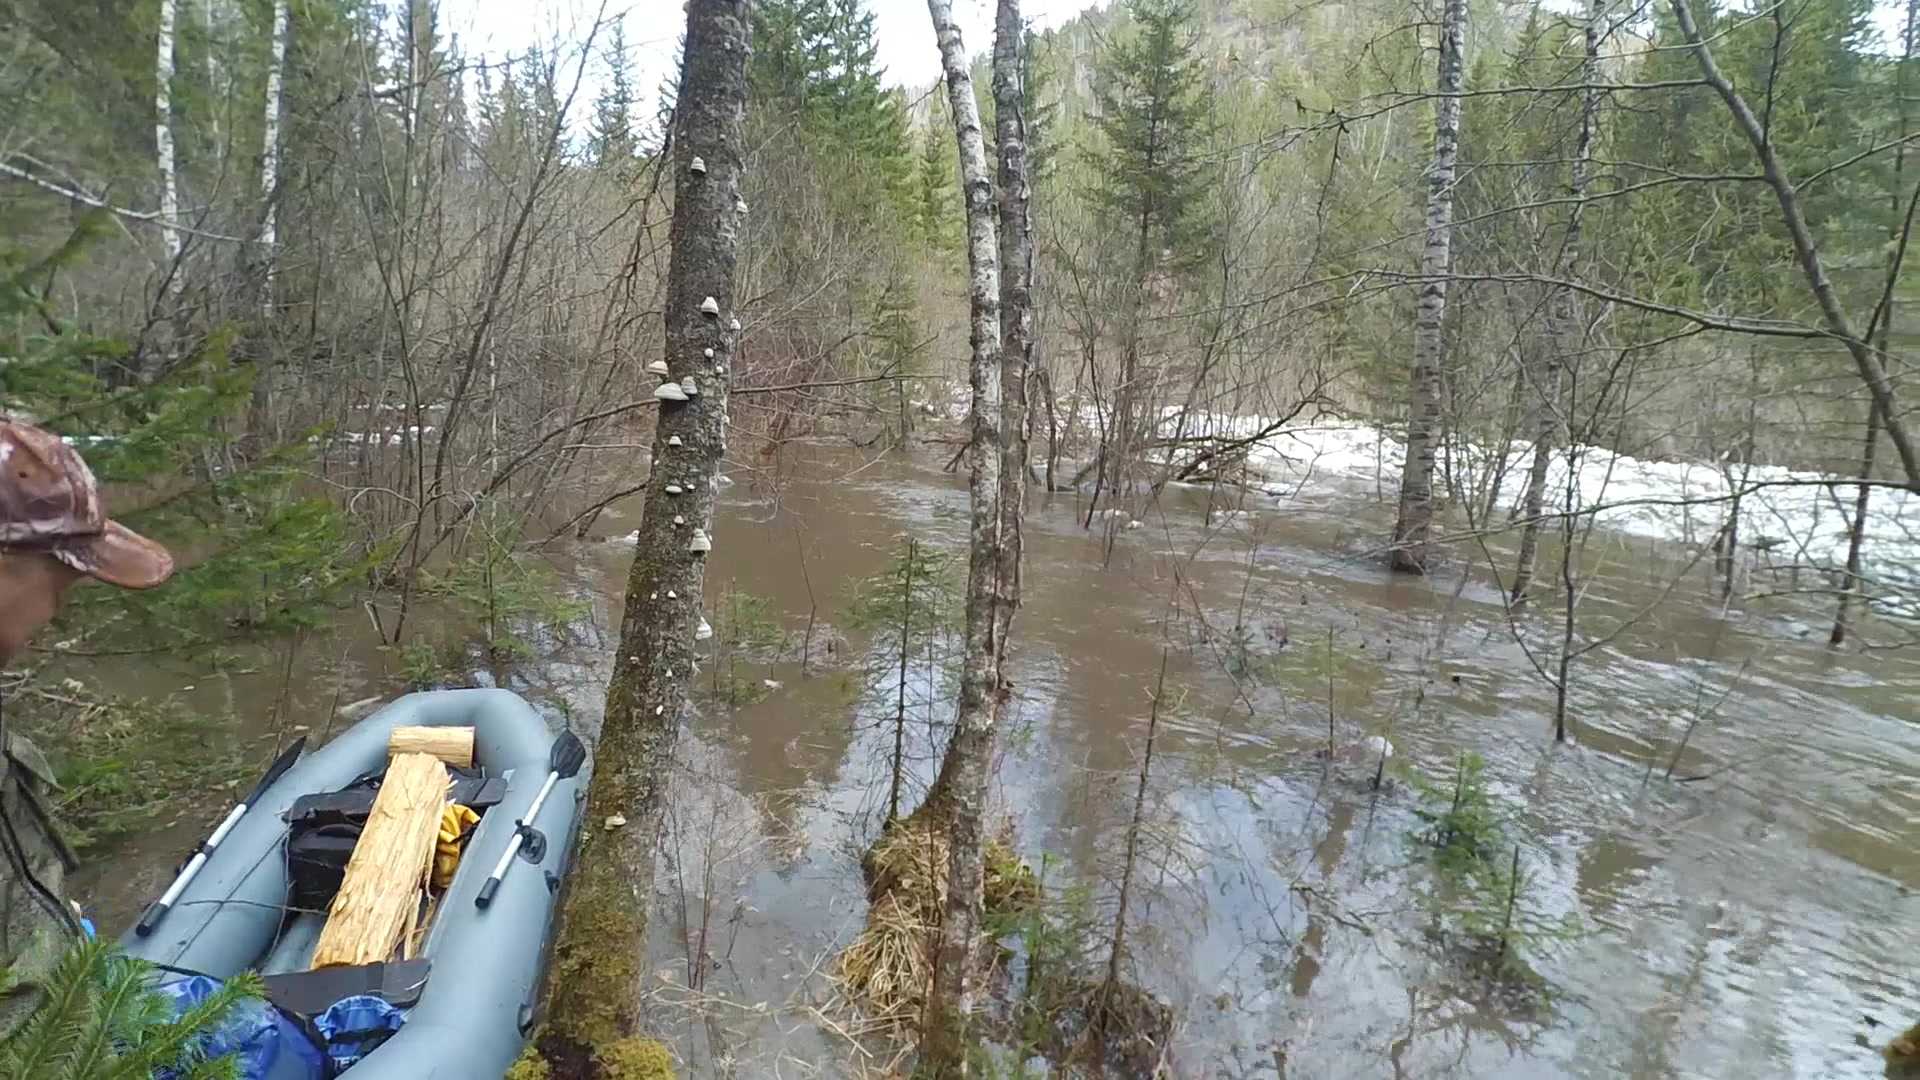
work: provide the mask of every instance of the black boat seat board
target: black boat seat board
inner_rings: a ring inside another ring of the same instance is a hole
[[[365,994],[376,995],[401,1008],[411,1007],[419,1000],[430,972],[430,958],[422,957],[413,959],[351,966],[337,966],[265,976],[263,980],[268,1001],[290,1015],[311,1019],[319,1016],[335,1003],[347,997]]]
[[[339,791],[308,794],[297,798],[287,812],[286,819],[290,825],[341,823],[363,824],[369,815],[378,792],[378,786],[362,782]],[[448,795],[451,802],[482,811],[499,803],[507,794],[507,781],[496,776],[466,776],[457,774]]]

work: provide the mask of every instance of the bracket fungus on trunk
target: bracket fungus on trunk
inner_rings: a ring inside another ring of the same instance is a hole
[[[688,550],[693,553],[706,553],[711,551],[712,547],[711,539],[704,529],[696,528],[690,541]]]
[[[658,376],[666,376],[670,374],[670,369],[664,360],[656,359],[647,364],[646,370],[648,373]]]
[[[707,167],[702,157],[696,156],[692,158],[689,167],[691,172],[695,175],[704,175],[707,171]]]
[[[683,445],[683,441],[679,435],[671,435],[667,441],[667,445],[671,447],[679,447]]]
[[[708,296],[702,302],[701,307],[701,311],[708,316],[717,317],[719,313],[719,308],[717,300],[713,296]]]
[[[695,631],[695,640],[702,641],[712,638],[714,633],[713,629],[709,622],[703,617],[702,617]]]
[[[689,397],[698,396],[699,389],[695,380],[691,375],[680,381],[680,386],[683,392]]]
[[[655,399],[664,402],[668,401],[681,402],[689,401],[689,397],[678,383],[667,381],[657,386],[654,392]]]
[[[666,494],[676,496],[684,493],[684,489],[679,485],[670,483],[665,486],[664,490]]]

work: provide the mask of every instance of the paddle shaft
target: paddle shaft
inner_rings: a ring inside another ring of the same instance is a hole
[[[225,837],[244,815],[248,808],[244,803],[233,808],[204,845],[198,849],[158,901],[151,905],[135,929],[140,936],[147,936],[207,862],[208,854],[223,841]]]
[[[275,759],[254,789],[230,811],[206,842],[202,843],[159,900],[150,905],[135,928],[136,935],[147,937],[205,865],[211,853],[218,847],[251,807],[298,759],[307,742],[303,735],[289,746]]]
[[[560,777],[560,772],[554,771],[549,773],[539,792],[522,819],[518,823],[513,839],[476,897],[476,906],[482,908],[489,906],[511,864],[523,846],[532,821],[536,819],[548,796]]]

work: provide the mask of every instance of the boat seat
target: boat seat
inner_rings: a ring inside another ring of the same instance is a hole
[[[430,958],[421,958],[351,966],[337,966],[265,976],[263,980],[268,1000],[283,1012],[309,1020],[320,1015],[340,999],[361,994],[374,994],[403,1009],[417,1003],[430,972]]]
[[[290,826],[305,823],[347,822],[362,823],[369,816],[378,791],[377,787],[357,784],[344,790],[304,795],[296,799],[285,815]],[[505,797],[508,782],[500,777],[458,776],[450,788],[448,801],[482,811],[495,805]]]

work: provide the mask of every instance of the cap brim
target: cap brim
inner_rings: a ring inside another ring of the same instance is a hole
[[[115,522],[109,520],[101,533],[92,536],[71,538],[58,546],[54,552],[62,562],[85,574],[108,584],[135,589],[151,588],[164,582],[173,572],[173,559],[165,547]]]

